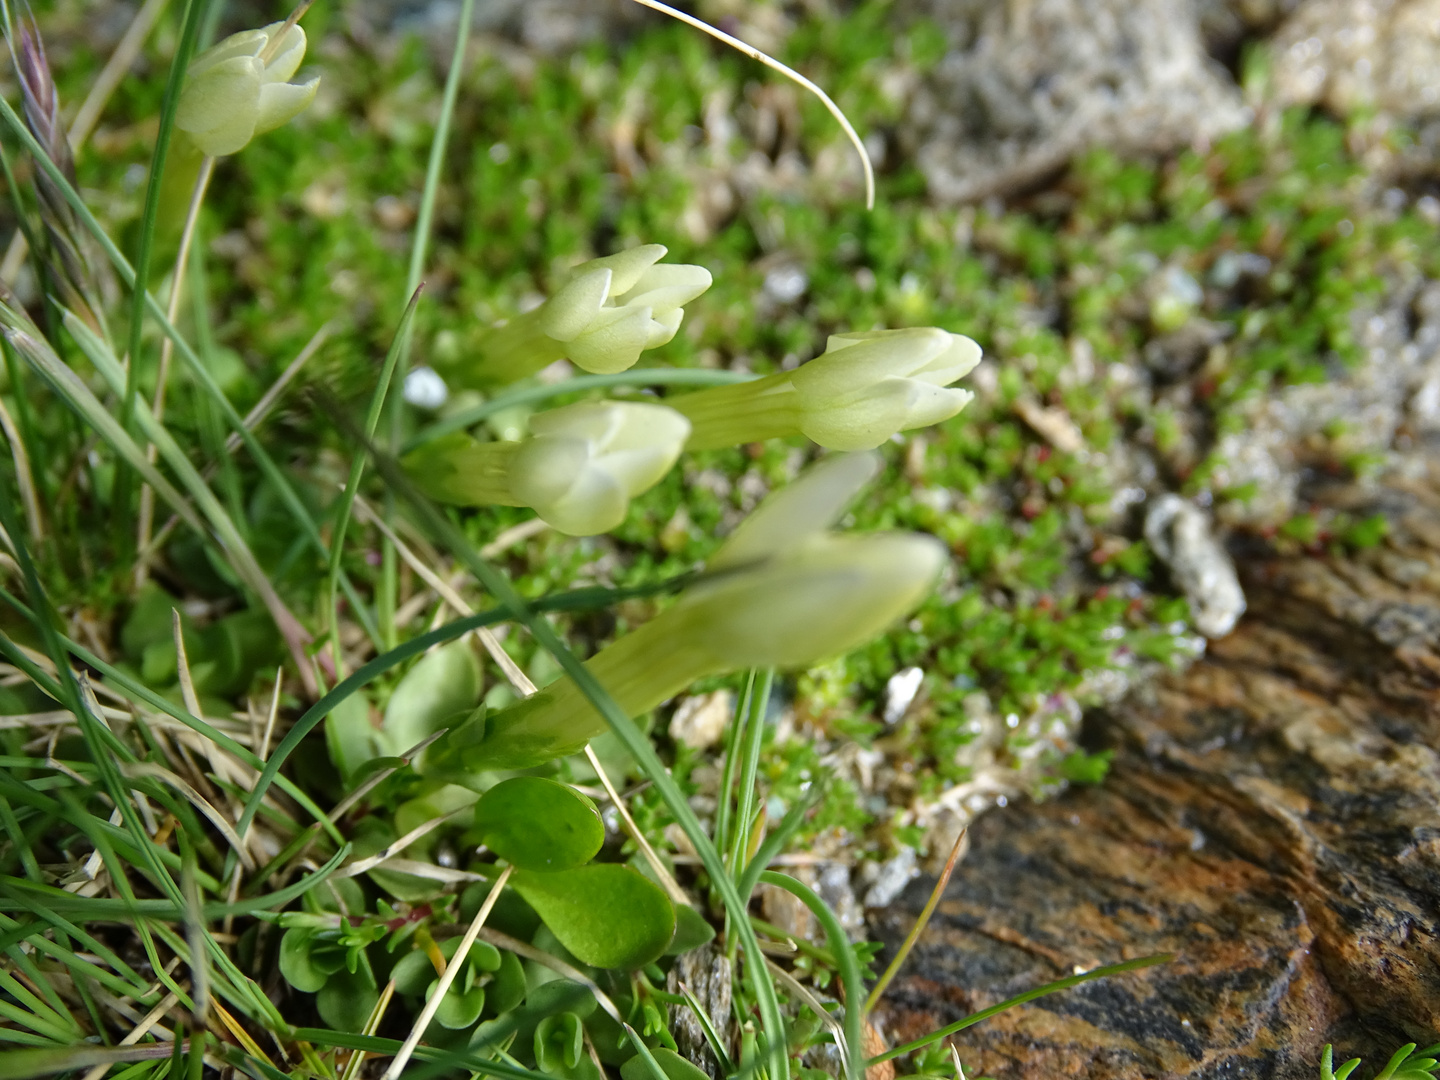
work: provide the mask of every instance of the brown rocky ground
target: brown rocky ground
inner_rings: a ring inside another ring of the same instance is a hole
[[[971,1029],[956,1039],[968,1071],[1000,1078],[1313,1077],[1324,1042],[1367,1058],[1366,1076],[1406,1040],[1428,1045],[1440,1031],[1440,726],[1440,460],[1428,459],[1369,492],[1346,486],[1316,493],[1327,504],[1390,514],[1393,529],[1386,543],[1354,559],[1258,551],[1238,554],[1251,612],[1203,661],[1087,721],[1091,742],[1117,750],[1107,783],[1038,805],[1015,805],[986,814],[973,829],[971,847],[904,975],[889,996],[885,1022],[892,1040],[905,1040],[1073,970],[1161,951],[1177,955],[1165,966],[1057,994]],[[934,882],[922,877],[875,923],[891,947],[907,932]]]

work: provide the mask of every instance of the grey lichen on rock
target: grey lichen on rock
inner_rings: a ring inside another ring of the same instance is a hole
[[[1213,138],[1247,124],[1249,115],[1232,80],[1206,53],[1196,13],[1185,0],[917,0],[911,9],[938,22],[950,34],[950,51],[916,95],[902,139],[926,176],[932,196],[945,201],[972,200],[1037,182],[1081,152],[1100,146],[1123,152],[1165,151]]]

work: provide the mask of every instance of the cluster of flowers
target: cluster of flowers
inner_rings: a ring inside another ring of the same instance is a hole
[[[415,483],[433,498],[453,505],[525,505],[564,534],[593,536],[621,524],[632,499],[657,483],[685,451],[735,446],[780,437],[803,436],[832,451],[871,451],[900,432],[937,423],[956,415],[973,396],[951,385],[973,369],[982,355],[976,342],[933,327],[836,334],[823,354],[789,372],[670,397],[663,405],[625,401],[584,402],[533,414],[523,439],[485,442],[463,434],[427,444],[404,462]],[[711,560],[705,576],[659,616],[593,657],[587,664],[620,705],[634,716],[648,710],[700,677],[756,666],[801,667],[854,648],[915,607],[931,588],[946,558],[934,537],[902,533],[843,536],[829,529],[879,464],[873,453],[834,454],[761,504]],[[666,248],[652,243],[582,264],[549,300],[493,330],[451,376],[453,381],[485,392],[527,378],[561,358],[596,375],[626,371],[647,351],[670,342],[683,322],[684,307],[710,287],[712,275],[700,266],[663,264]],[[205,156],[235,153],[253,138],[290,120],[313,100],[319,79],[293,85],[306,46],[303,30],[289,22],[234,35],[194,60],[176,124]],[[459,725],[426,756],[430,768],[467,770],[529,767],[578,750],[605,725],[575,684],[564,680],[494,716]]]

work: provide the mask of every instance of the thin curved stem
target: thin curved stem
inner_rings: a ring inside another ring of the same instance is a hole
[[[864,173],[867,210],[873,209],[875,198],[875,183],[873,166],[863,142],[844,113],[823,89],[798,72],[751,45],[710,25],[702,20],[655,0],[634,0],[641,5],[669,16],[711,36],[792,80],[816,96],[839,124],[859,155]]]
[[[178,318],[186,268],[201,206],[214,170],[215,158],[207,155],[203,160],[194,187],[183,226],[166,316],[173,325]],[[149,561],[149,546],[154,520],[154,492],[147,484],[141,488],[136,548],[135,584],[138,589],[148,579]],[[163,422],[169,369],[173,355],[174,345],[170,337],[163,337],[151,413],[158,422]],[[147,458],[153,464],[157,459],[158,449],[152,442],[147,448]]]

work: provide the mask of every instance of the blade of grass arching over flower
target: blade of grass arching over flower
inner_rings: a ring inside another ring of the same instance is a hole
[[[454,640],[474,630],[508,620],[512,617],[507,609],[495,608],[455,620],[425,634],[418,636],[371,660],[344,679],[293,723],[286,735],[265,760],[264,768],[252,789],[236,828],[242,839],[270,784],[276,781],[281,767],[290,754],[324,717],[352,694],[387,671],[435,646]],[[679,577],[649,586],[618,589],[589,587],[551,595],[534,601],[532,607],[536,612],[597,610],[628,599],[652,596],[677,589],[689,577]]]
[[[292,654],[302,681],[312,693],[316,679],[304,647],[311,638],[300,622],[284,604],[237,527],[163,424],[154,418],[145,402],[137,402],[133,412],[141,429],[158,450],[203,513],[220,542],[222,553],[241,579],[264,603]],[[125,377],[119,363],[102,340],[68,310],[64,314],[66,328],[109,385],[117,393],[124,385]],[[168,483],[156,486],[151,487],[178,512],[184,500]],[[115,438],[129,442],[127,433],[112,421],[107,426]],[[127,459],[145,454],[132,441],[122,454]],[[51,368],[64,365],[53,353],[43,361]],[[87,408],[86,417],[93,425],[98,419],[95,407]],[[80,381],[72,373],[63,383],[73,388]],[[202,527],[199,534],[206,539],[207,531]],[[121,446],[112,442],[112,448],[121,451]]]
[[[326,596],[326,608],[329,618],[334,667],[337,678],[343,678],[343,661],[339,635],[338,588],[345,537],[365,463],[363,448],[356,453],[346,485],[337,503],[332,534]],[[422,286],[417,286],[412,292],[384,362],[365,419],[365,437],[367,441],[374,437],[384,405],[389,385],[403,354],[408,347],[409,337]],[[383,621],[380,628],[382,638],[388,642]]]
[[[865,991],[859,965],[847,935],[833,911],[807,886],[792,877],[771,871],[764,871],[759,877],[762,882],[781,888],[801,901],[812,913],[825,929],[831,952],[835,959],[845,996],[844,1011],[844,1027],[847,1046],[846,1077],[850,1080],[865,1080],[865,1068],[863,1056],[864,1012]]]
[[[323,558],[329,556],[317,526],[287,478],[258,440],[195,350],[166,316],[164,309],[152,294],[147,292],[144,300],[151,317],[174,344],[176,351],[203,390],[220,408],[231,428],[241,440],[296,522]],[[136,279],[134,269],[63,174],[47,156],[7,101],[0,95],[0,118],[32,156],[37,166],[49,176],[88,232],[101,247],[126,286],[132,288]]]
[[[474,0],[462,0],[455,42],[430,151],[415,228],[405,290],[406,296],[414,296],[420,287],[433,224],[437,194],[472,26]],[[381,584],[376,599],[377,619],[382,640],[389,647],[396,643],[395,613],[397,608],[398,574],[397,552],[388,538],[382,538]],[[389,450],[398,455],[404,420],[404,395],[397,392],[389,402]],[[402,387],[408,371],[410,333],[406,330],[398,357],[397,375]]]
[[[211,0],[187,0],[178,44],[171,64],[161,108],[155,147],[152,155],[142,216],[132,289],[128,350],[129,364],[121,404],[120,425],[130,432],[137,399],[150,268],[160,208],[164,172],[174,131],[175,120],[186,72],[194,53],[201,23]],[[118,529],[128,543],[130,472],[122,468],[115,478],[115,503],[123,517]]]
[[[536,403],[572,393],[619,387],[668,385],[706,387],[752,381],[757,377],[753,373],[706,369],[673,369],[633,368],[619,373],[581,375],[552,384],[525,386],[507,391],[477,405],[457,412],[424,428],[403,444],[401,451],[407,452],[444,435],[469,428],[510,407]]]
[[[719,891],[746,956],[746,970],[760,1015],[762,1032],[771,1060],[770,1080],[790,1080],[786,1032],[778,998],[757,939],[747,917],[748,902],[740,896],[735,879],[728,873],[723,859],[665,765],[660,760],[649,739],[567,647],[534,604],[525,602],[504,574],[493,567],[475,551],[457,528],[415,489],[396,462],[369,445],[378,470],[390,486],[410,502],[420,522],[470,570],[482,587],[497,599],[509,615],[526,627],[576,684],[651,781],[691,843]],[[343,422],[343,412],[331,412]]]

